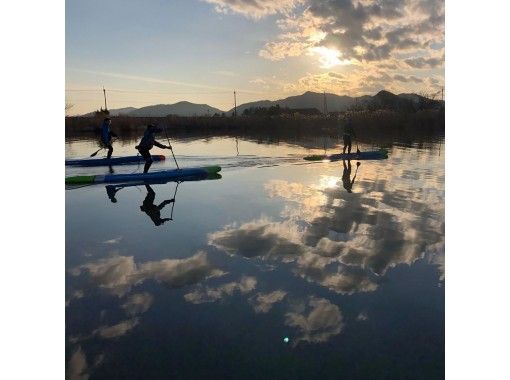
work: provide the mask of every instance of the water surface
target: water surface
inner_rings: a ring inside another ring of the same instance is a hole
[[[418,145],[396,143],[389,147],[389,160],[344,162],[305,162],[303,156],[325,152],[307,145],[263,144],[241,140],[214,139],[173,142],[180,167],[216,164],[223,166],[221,179],[193,182],[159,184],[109,188],[102,184],[68,189],[66,193],[66,367],[69,378],[110,379],[114,378],[223,379],[313,378],[334,379],[429,379],[444,378],[444,164],[441,141]],[[95,141],[66,142],[66,157],[85,157],[97,149]],[[66,175],[108,173],[108,168],[66,168]],[[176,167],[168,151],[155,149],[154,154],[167,154],[167,161],[153,164],[152,171]],[[131,144],[115,145],[114,155],[135,154]],[[114,167],[116,173],[140,172],[143,165]]]

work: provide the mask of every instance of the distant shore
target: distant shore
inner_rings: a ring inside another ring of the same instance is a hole
[[[169,136],[174,138],[205,137],[235,137],[264,142],[288,142],[305,138],[318,137],[338,137],[340,128],[345,121],[341,116],[311,116],[313,117],[251,116],[225,117],[219,116],[185,117],[178,116],[156,117],[141,117],[119,116],[112,117],[112,130],[123,140],[137,140],[142,135],[146,125],[151,123],[166,129]],[[434,137],[444,136],[444,110],[426,110],[410,113],[385,110],[377,111],[360,111],[349,114],[360,142],[387,141],[398,139],[399,141],[418,142]],[[102,117],[65,117],[65,139],[89,139],[99,135]]]

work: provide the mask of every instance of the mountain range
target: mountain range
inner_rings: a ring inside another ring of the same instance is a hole
[[[440,107],[444,102],[427,98],[413,93],[397,95],[383,90],[373,96],[367,95],[356,97],[344,96],[328,93],[305,92],[301,95],[293,96],[277,100],[264,100],[246,103],[237,106],[237,114],[241,115],[246,109],[255,108],[267,108],[278,105],[283,108],[298,109],[306,109],[315,108],[324,112],[324,99],[326,99],[327,112],[340,112],[345,111],[352,107],[402,109],[411,110],[420,107],[433,108]],[[185,116],[211,116],[215,114],[222,114],[231,115],[235,109],[224,111],[206,104],[197,104],[185,101],[172,104],[165,104],[153,105],[139,108],[129,107],[109,110],[112,117],[122,115],[144,117],[162,117],[170,115]],[[94,116],[93,112],[82,116]]]

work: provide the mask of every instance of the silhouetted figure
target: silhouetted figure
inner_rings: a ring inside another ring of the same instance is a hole
[[[105,118],[102,125],[101,130],[101,142],[104,147],[104,148],[108,149],[107,158],[108,159],[110,159],[113,152],[112,139],[112,137],[117,137],[117,135],[111,131],[111,119],[109,118]]]
[[[147,195],[144,200],[142,206],[140,206],[141,211],[145,212],[149,216],[156,226],[161,225],[167,221],[172,220],[171,218],[161,218],[160,211],[168,204],[175,202],[175,198],[168,200],[163,201],[160,205],[156,206],[154,203],[155,197],[155,193],[150,185],[146,184],[145,186],[147,190]]]
[[[347,148],[349,154],[351,153],[352,143],[352,138],[356,136],[355,132],[352,126],[352,119],[348,118],[345,125],[344,124],[343,133],[343,143],[344,141],[343,153],[345,154]]]
[[[155,140],[155,134],[161,132],[161,130],[157,128],[152,124],[149,124],[146,129],[139,145],[134,147],[139,151],[141,155],[145,160],[144,170],[143,173],[147,173],[153,161],[152,160],[150,152],[154,145],[163,149],[171,149],[171,145],[167,146],[160,143]]]
[[[112,185],[107,185],[106,188],[107,195],[109,199],[110,199],[112,203],[116,203],[117,201],[116,197],[115,199],[116,194],[119,190],[123,188],[123,186],[117,186],[119,187]]]
[[[343,166],[344,168],[342,177],[343,187],[350,193],[352,193],[352,189],[357,173],[358,167],[360,166],[360,162],[356,163],[357,167],[354,175],[351,181],[350,177],[352,169],[351,162],[349,159],[347,165],[345,160],[343,160]]]

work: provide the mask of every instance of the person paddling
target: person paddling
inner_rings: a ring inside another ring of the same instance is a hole
[[[109,118],[105,118],[102,125],[101,130],[101,143],[103,144],[104,148],[108,149],[107,158],[108,159],[110,159],[112,155],[113,151],[112,141],[112,137],[117,137],[117,135],[111,131],[111,119]]]
[[[161,132],[154,124],[149,124],[146,129],[142,138],[139,145],[134,147],[139,151],[141,155],[145,160],[144,170],[143,173],[147,173],[153,161],[152,160],[150,152],[154,145],[160,148],[165,149],[172,149],[171,145],[167,146],[160,143],[155,140],[155,134]]]
[[[344,145],[343,150],[343,154],[345,154],[347,148],[349,155],[351,152],[352,142],[352,138],[357,136],[356,135],[354,129],[352,125],[352,119],[349,117],[346,122],[343,129],[343,139]]]

